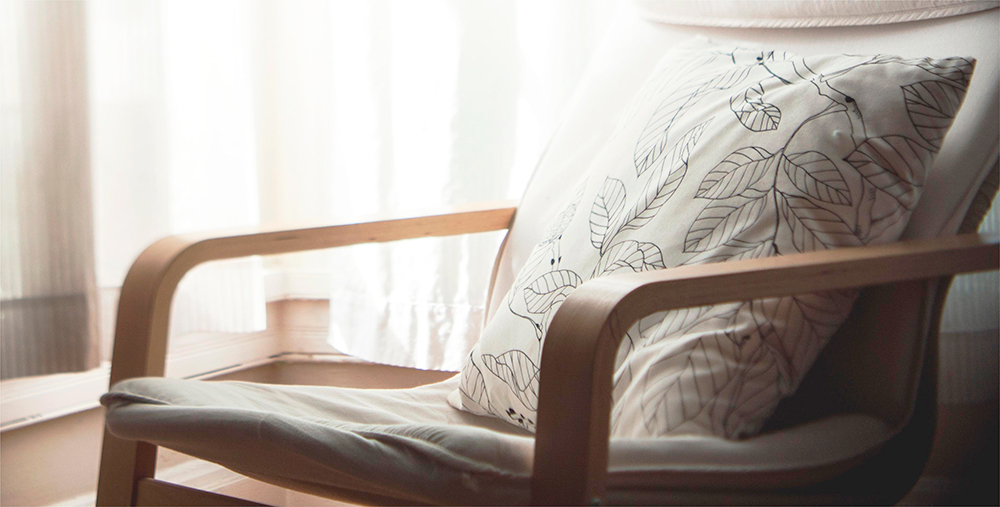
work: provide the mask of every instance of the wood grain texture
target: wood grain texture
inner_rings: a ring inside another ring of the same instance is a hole
[[[567,298],[553,320],[543,348],[541,369],[546,373],[541,378],[531,502],[537,505],[589,504],[603,495],[607,465],[609,425],[613,364],[621,334],[641,317],[664,310],[846,288],[863,287],[947,276],[954,274],[996,269],[1000,252],[997,238],[974,235],[960,236],[725,263],[682,267],[674,269],[604,277],[588,281]]]
[[[377,219],[344,224],[276,230],[254,229],[227,232],[170,236],[154,243],[141,254],[129,270],[121,290],[110,377],[110,386],[128,378],[164,375],[170,307],[176,286],[185,274],[197,265],[213,260],[331,248],[346,245],[465,234],[508,229],[516,209],[515,203],[504,201],[454,207],[418,216]],[[98,505],[129,505],[135,503],[136,481],[152,476],[155,469],[156,447],[140,442],[121,440],[105,432],[98,486]]]

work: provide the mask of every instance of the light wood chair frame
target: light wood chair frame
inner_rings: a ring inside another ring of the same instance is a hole
[[[553,319],[545,343],[541,368],[548,372],[541,380],[531,493],[533,504],[591,504],[603,497],[607,472],[612,373],[616,350],[624,331],[640,318],[657,311],[785,295],[927,280],[945,285],[953,274],[998,269],[998,238],[967,234],[959,236],[835,250],[598,278],[585,283],[566,300]],[[494,202],[403,218],[380,219],[337,225],[280,230],[253,230],[220,234],[172,236],[154,243],[137,258],[124,281],[119,305],[110,381],[111,385],[130,377],[164,376],[170,306],[178,282],[192,267],[213,260],[323,249],[356,244],[504,230],[510,228],[517,206],[510,202]],[[119,439],[105,430],[97,496],[97,505],[256,505],[248,501],[155,480],[156,446],[146,442]],[[375,503],[413,503],[405,499],[390,499],[344,490],[344,498]],[[577,407],[588,407],[585,418]]]

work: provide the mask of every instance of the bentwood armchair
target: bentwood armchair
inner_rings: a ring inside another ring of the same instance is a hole
[[[370,504],[695,504],[893,503],[913,486],[925,464],[935,431],[938,328],[951,276],[998,268],[998,239],[975,234],[998,189],[998,11],[995,3],[967,2],[944,8],[919,3],[873,2],[860,13],[828,12],[820,2],[800,18],[759,5],[646,1],[617,17],[520,203],[493,203],[410,217],[283,231],[256,231],[166,238],[149,247],[134,264],[122,288],[111,381],[98,499],[101,505],[237,505],[249,502],[155,480],[156,449],[162,446],[218,463],[247,476],[313,494]],[[197,264],[215,259],[271,254],[422,237],[509,230],[494,267],[489,312],[495,309],[556,209],[576,164],[593,157],[611,122],[667,47],[698,33],[812,51],[959,54],[979,59],[965,104],[924,186],[925,194],[901,242],[596,278],[574,291],[551,320],[545,342],[535,435],[497,421],[451,410],[444,401],[457,380],[398,391],[213,383],[160,379],[124,380],[163,376],[171,296],[181,276]],[[629,324],[657,311],[757,298],[864,287],[852,312],[793,396],[782,402],[759,436],[739,440],[711,438],[609,439],[612,372],[616,348]]]

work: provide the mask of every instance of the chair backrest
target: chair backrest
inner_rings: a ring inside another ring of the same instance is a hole
[[[548,223],[562,207],[574,185],[566,185],[586,168],[614,127],[616,118],[669,47],[699,34],[722,40],[737,40],[756,47],[787,50],[803,55],[828,53],[893,54],[908,57],[974,56],[978,61],[965,101],[927,178],[921,202],[913,214],[903,238],[932,237],[956,233],[988,172],[997,164],[1000,141],[1000,61],[997,34],[1000,15],[996,2],[959,2],[950,11],[926,2],[865,2],[862,15],[851,17],[829,12],[845,3],[804,0],[800,2],[721,2],[675,2],[647,0],[624,6],[614,19],[528,187],[499,258],[491,286],[489,316],[494,313],[517,272]],[[810,410],[862,411],[880,416],[888,422],[903,422],[909,412],[926,354],[917,346],[937,324],[938,284],[915,284],[893,289],[875,288],[865,291],[854,313],[824,353],[795,402]],[[677,25],[659,21],[683,18],[683,22],[710,24],[714,18],[699,17],[712,9],[731,14],[723,23],[743,23],[745,27]],[[793,3],[815,17],[798,19],[778,18]],[[810,406],[809,397],[831,399]],[[837,378],[837,385],[822,382],[822,378]],[[864,26],[817,26],[831,21],[835,24]]]

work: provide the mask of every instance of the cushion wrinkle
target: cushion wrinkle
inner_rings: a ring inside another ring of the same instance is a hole
[[[377,413],[402,400],[415,410],[399,409],[411,418],[406,424],[345,420],[341,415],[318,416],[318,410],[286,413],[280,403],[269,410],[242,407],[234,391],[252,392],[263,403],[268,399],[288,402],[299,387],[164,379],[141,379],[118,385],[103,401],[108,407],[108,428],[118,437],[144,440],[223,465],[242,474],[321,495],[325,488],[341,488],[429,503],[527,503],[535,442],[530,435],[501,431],[511,426],[491,418],[469,415],[444,407],[443,395],[454,388],[454,383],[426,386],[402,394],[388,390],[371,390],[325,387],[304,389],[309,395],[302,400],[321,400],[328,411],[336,411],[338,404],[361,404]],[[843,459],[885,437],[885,424],[857,414],[814,424],[804,429],[768,434],[747,441],[730,441],[713,437],[685,437],[662,439],[611,439],[609,459],[609,488],[659,481],[688,480],[705,470],[777,472],[818,461],[812,450],[827,458]],[[454,413],[468,417],[469,422],[451,422]],[[433,418],[421,412],[434,406]],[[813,442],[813,447],[804,447],[801,442]]]

